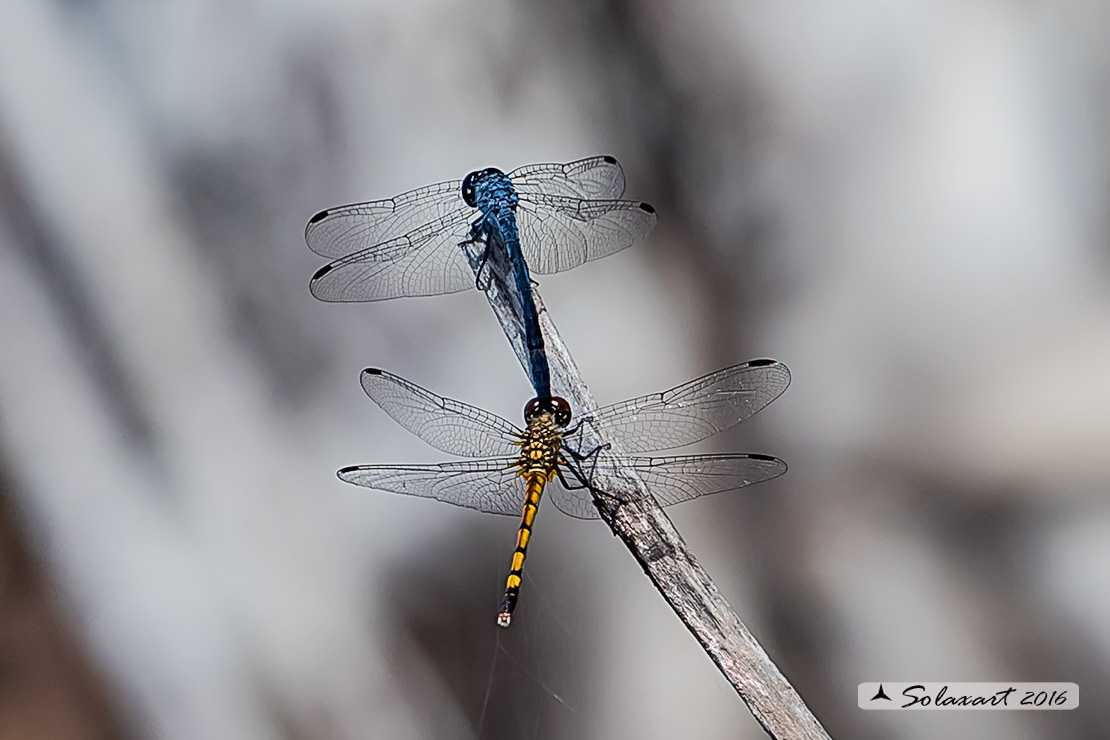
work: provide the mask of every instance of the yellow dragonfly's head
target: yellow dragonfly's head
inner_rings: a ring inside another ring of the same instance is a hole
[[[555,425],[560,428],[565,428],[571,421],[572,413],[568,402],[561,397],[537,398],[528,401],[524,410],[525,423],[529,423],[545,414],[549,414]]]

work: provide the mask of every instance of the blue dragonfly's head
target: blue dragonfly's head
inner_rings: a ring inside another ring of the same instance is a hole
[[[480,207],[479,198],[485,193],[481,192],[491,186],[498,187],[504,187],[510,184],[509,178],[499,169],[491,167],[469,173],[463,180],[461,191],[464,202],[471,207]]]
[[[527,403],[524,412],[525,421],[529,422],[543,414],[549,414],[556,426],[563,428],[570,424],[572,413],[569,403],[561,397],[554,396],[545,398],[534,398]]]

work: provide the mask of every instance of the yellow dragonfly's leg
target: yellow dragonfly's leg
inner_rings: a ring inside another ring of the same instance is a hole
[[[547,478],[543,474],[528,475],[526,497],[521,524],[518,533],[517,543],[507,581],[506,589],[500,608],[497,622],[500,627],[510,626],[511,616],[516,604],[522,579],[522,570],[533,523]]]

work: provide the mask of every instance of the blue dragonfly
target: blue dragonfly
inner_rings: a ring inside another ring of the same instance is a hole
[[[626,182],[620,165],[612,156],[598,156],[564,164],[539,164],[522,167],[507,174],[493,167],[471,172],[464,179],[437,183],[386,199],[330,208],[313,215],[306,227],[305,240],[314,253],[334,260],[311,277],[310,290],[317,299],[332,302],[367,301],[458,292],[477,284],[465,248],[480,244],[483,269],[491,250],[503,250],[510,266],[529,355],[530,377],[538,398],[550,398],[549,370],[531,287],[530,268],[541,274],[556,273],[614,253],[646,237],[656,225],[655,209],[645,202],[620,200]]]

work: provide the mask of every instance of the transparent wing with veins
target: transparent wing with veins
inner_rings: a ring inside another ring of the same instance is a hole
[[[305,239],[312,238],[314,225],[321,232],[315,250],[328,242],[337,253],[350,251],[317,271],[310,282],[310,290],[316,298],[329,302],[355,302],[384,300],[401,297],[438,295],[462,291],[474,286],[474,275],[459,244],[469,238],[472,221],[479,212],[463,202],[456,192],[449,200],[429,204],[423,212],[430,220],[378,242],[370,241],[380,234],[390,234],[376,221],[368,225],[362,222],[368,218],[374,218],[372,204],[359,204],[331,209],[323,220],[309,224]],[[412,211],[404,218],[405,223],[418,217],[421,211]]]
[[[525,485],[519,476],[516,460],[509,458],[471,460],[428,465],[367,465],[344,468],[337,472],[338,477],[346,482],[373,489],[439,500],[462,507],[489,513],[520,516],[525,502]]]
[[[441,223],[444,218],[450,216],[466,221],[468,214],[457,213],[464,204],[460,196],[461,180],[450,180],[422,187],[389,198],[329,208],[314,215],[306,227],[305,240],[311,250],[321,256],[335,259],[370,250],[365,257],[385,261],[396,258],[399,254],[388,249],[377,250],[374,246],[387,243],[391,238],[406,235],[425,224]],[[476,213],[475,209],[467,207],[469,213]]]
[[[521,248],[530,271],[541,274],[552,274],[573,268],[587,261],[603,258],[622,250],[647,237],[655,227],[657,218],[654,208],[644,202],[617,200],[592,200],[541,193],[520,195],[516,218],[521,237]]]
[[[525,487],[519,475],[519,467],[515,458],[496,458],[423,465],[364,465],[341,469],[337,475],[346,482],[373,489],[438,500],[482,512],[519,516],[525,500]],[[613,472],[631,470],[636,472],[662,506],[668,506],[711,494],[734,490],[774,478],[786,472],[787,465],[777,458],[754,454],[727,454],[652,458],[648,457],[611,458],[599,461],[591,474],[601,471]],[[556,507],[572,517],[595,520],[599,516],[590,489],[573,487],[574,475],[564,473],[564,479],[573,486],[547,485],[546,490]]]
[[[446,453],[466,457],[513,456],[519,454],[520,429],[507,420],[474,406],[440,396],[386,371],[370,368],[361,373],[361,383],[366,394],[400,425],[430,445]]]
[[[776,361],[760,359],[728,367],[682,384],[664,392],[651,394],[603,407],[580,418],[579,422],[592,425],[603,439],[612,439],[625,453],[640,453],[672,449],[695,443],[746,420],[768,405],[785,391],[790,381],[790,373],[786,366]],[[575,449],[581,454],[590,450]]]
[[[610,200],[619,198],[623,193],[625,186],[625,178],[622,168],[613,156],[604,155],[586,158],[568,163],[548,163],[527,165],[510,172],[509,176],[519,194],[526,195],[536,193],[590,199]]]
[[[582,479],[593,480],[600,473],[620,474],[625,471],[633,470],[661,506],[669,506],[699,497],[738,489],[777,477],[786,472],[788,466],[781,459],[761,454],[727,454],[660,457],[616,457],[602,453],[596,462],[569,463],[579,469]],[[583,519],[593,519],[599,516],[589,488],[573,488],[578,477],[566,470],[563,477],[573,487],[569,490],[563,486],[548,486],[550,496],[557,508],[571,516]],[[598,491],[596,495],[605,497],[606,492]]]

